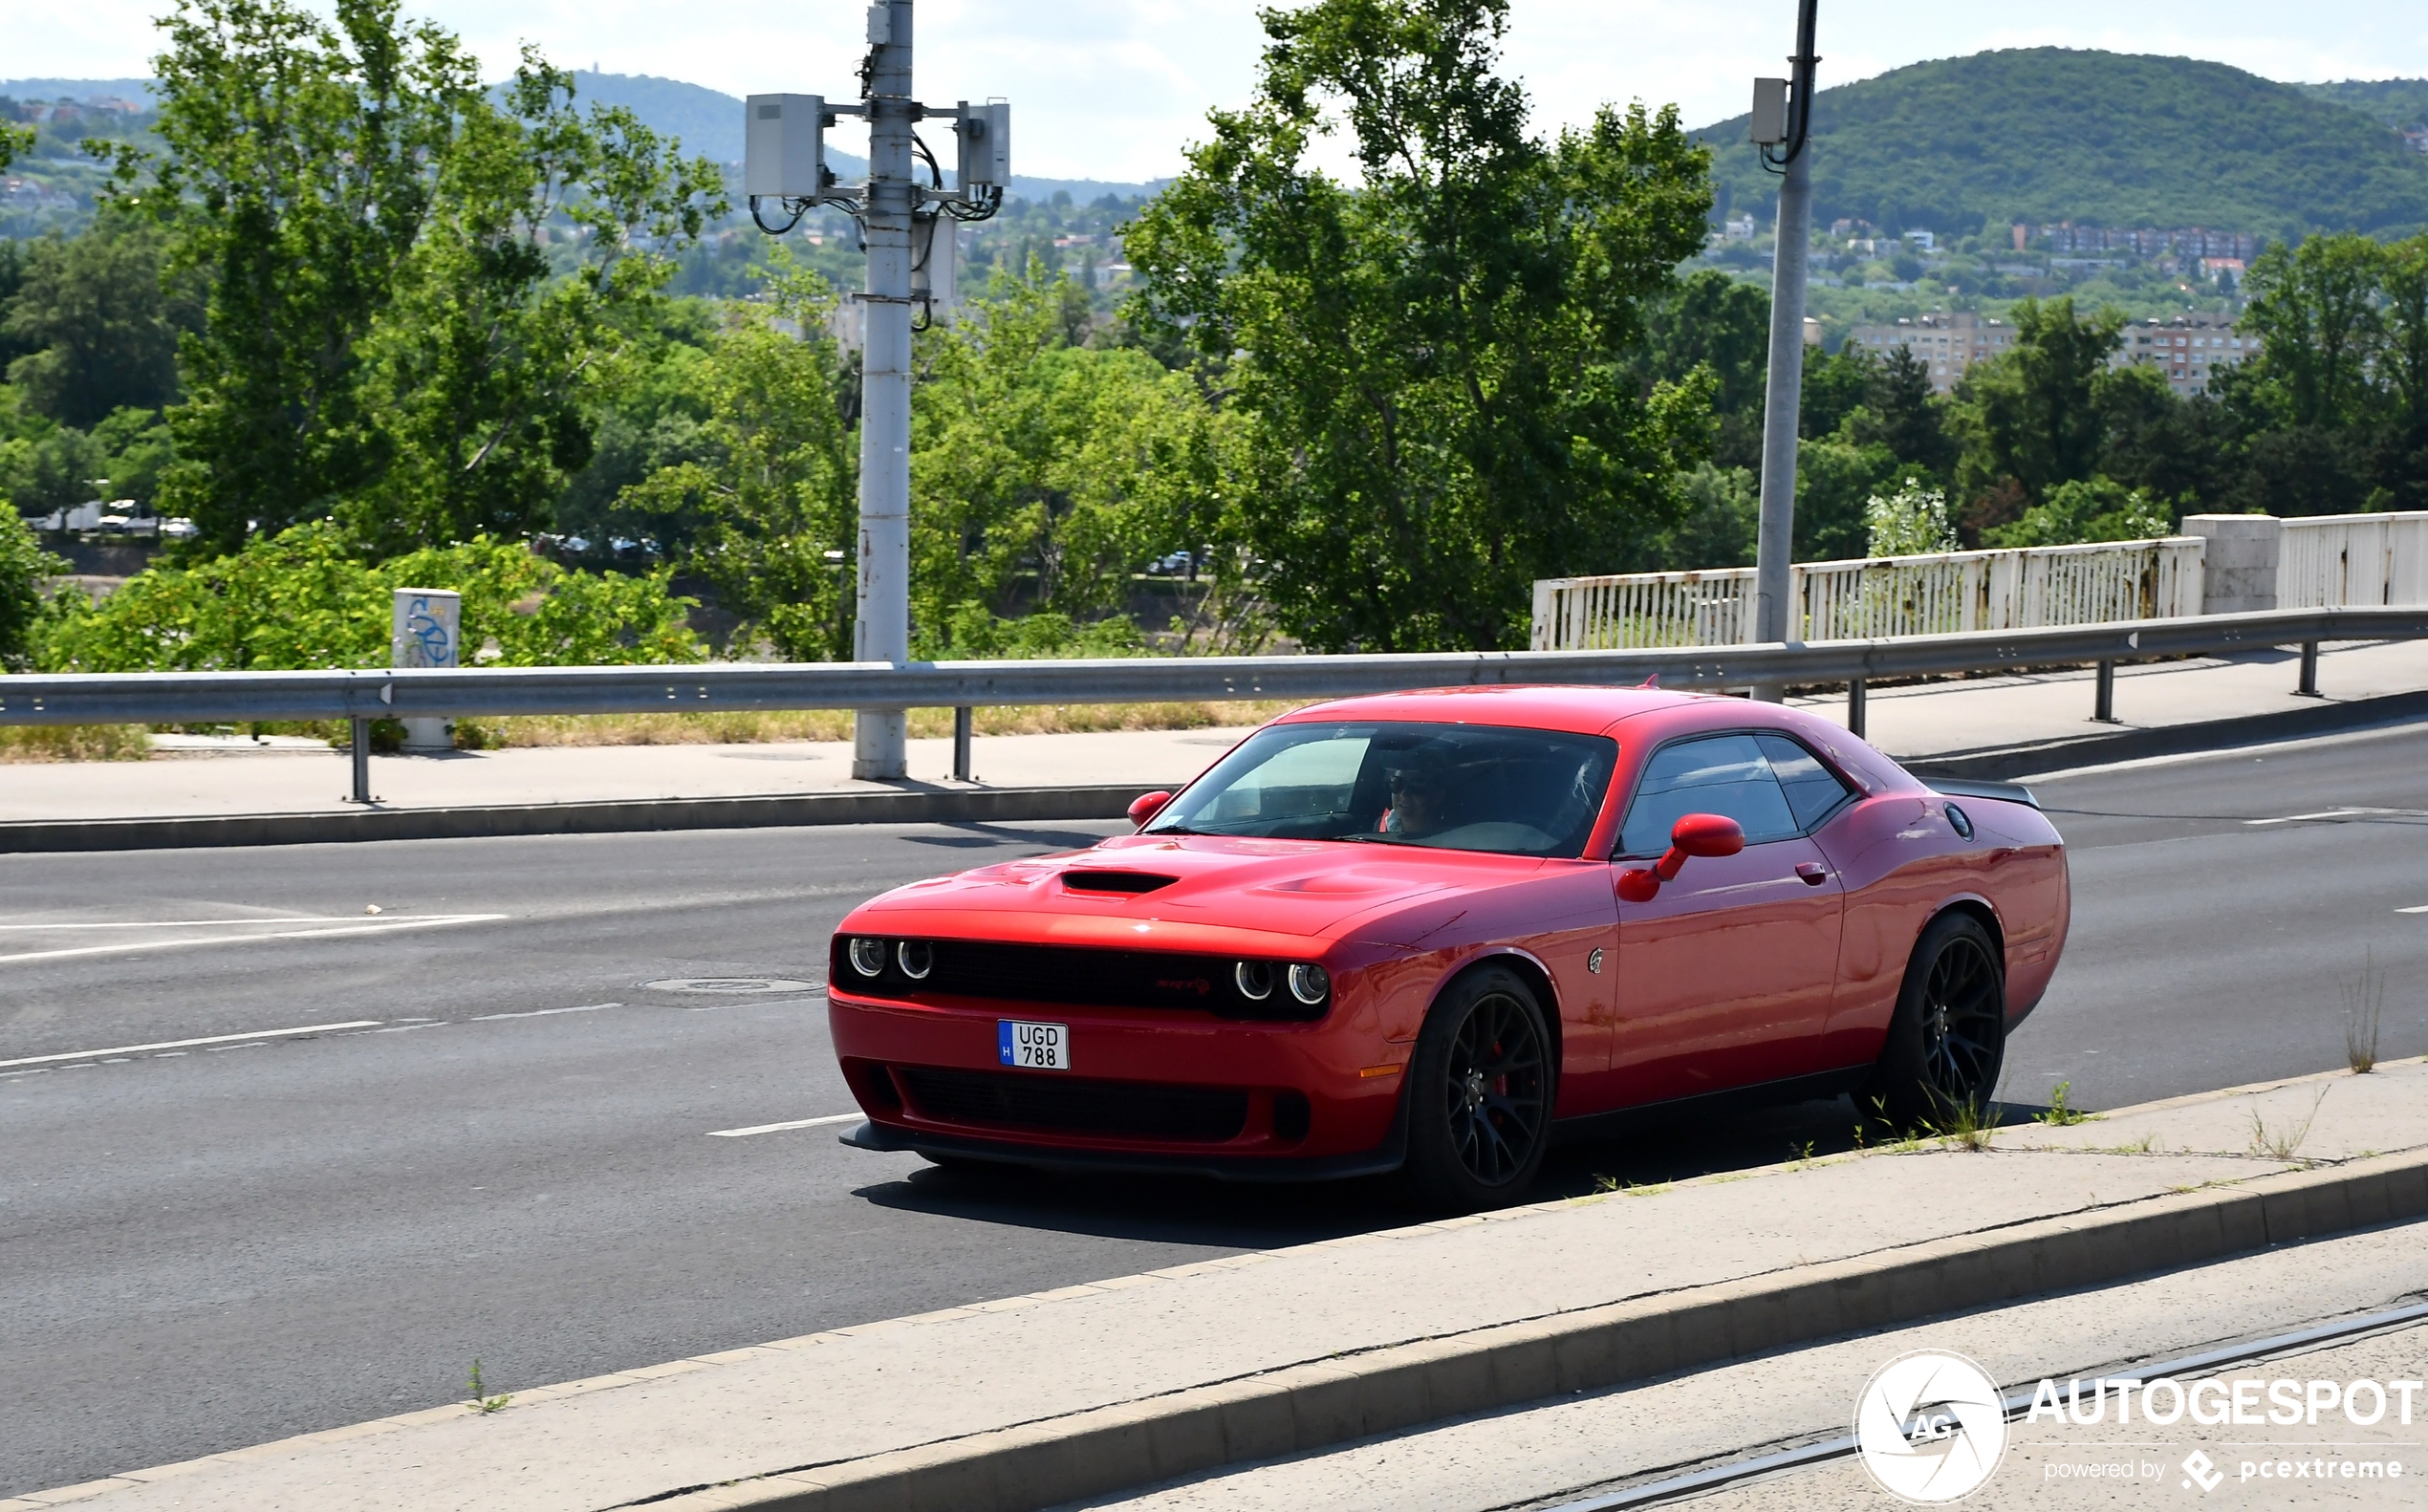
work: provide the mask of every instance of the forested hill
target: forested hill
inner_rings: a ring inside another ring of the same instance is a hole
[[[2217,62],[2046,48],[1994,52],[1914,65],[1815,95],[1814,220],[1853,217],[1885,227],[1973,232],[1991,221],[2071,222],[2104,227],[2201,227],[2287,237],[2320,228],[2393,232],[2428,226],[2428,161],[2357,99],[2320,98],[2310,86],[2280,84]],[[1742,115],[1697,133],[1715,147],[1715,180],[1723,198],[1767,219],[1777,189],[1746,140],[1747,118]]]

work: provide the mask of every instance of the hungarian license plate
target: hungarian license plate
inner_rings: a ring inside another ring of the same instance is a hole
[[[999,1059],[1004,1065],[1020,1069],[1065,1070],[1072,1069],[1072,1047],[1069,1029],[1066,1025],[1004,1020],[999,1022]]]

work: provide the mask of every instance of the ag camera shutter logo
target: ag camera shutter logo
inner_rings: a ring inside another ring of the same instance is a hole
[[[1885,1491],[1910,1503],[1934,1504],[1959,1500],[1984,1484],[2002,1462],[2008,1439],[2003,1397],[1997,1384],[1971,1359],[1940,1350],[1917,1350],[1896,1357],[1872,1376],[1857,1400],[1854,1433],[1859,1458],[1869,1476]]]

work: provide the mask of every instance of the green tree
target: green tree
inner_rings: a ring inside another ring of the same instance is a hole
[[[188,398],[172,418],[184,464],[171,484],[172,508],[196,519],[208,548],[233,551],[253,528],[274,532],[293,521],[320,517],[378,477],[385,460],[376,417],[366,403],[358,345],[393,294],[434,205],[436,163],[451,149],[459,119],[483,105],[476,60],[437,26],[401,27],[396,0],[338,0],[334,26],[288,0],[188,0],[163,22],[169,47],[156,59],[164,155],[156,160],[122,146],[117,166],[122,199],[150,205],[170,229],[173,265],[206,276],[210,292],[205,327],[181,351]]]
[[[1766,387],[1770,302],[1767,291],[1716,269],[1702,269],[1646,300],[1643,391],[1650,396],[1655,381],[1683,382],[1700,367],[1707,368],[1715,382],[1710,405],[1716,420],[1712,454],[1722,467],[1759,468]]]
[[[0,493],[0,671],[26,671],[47,606],[40,588],[45,579],[67,572],[68,564],[42,549],[5,493]]]
[[[1862,348],[1849,342],[1833,355],[1812,348],[1806,349],[1800,390],[1799,433],[1806,439],[1816,439],[1835,434],[1869,399],[1878,375],[1880,360]]]
[[[2251,268],[2244,287],[2250,299],[2240,325],[2262,337],[2265,345],[2253,370],[2282,422],[2291,427],[2330,429],[2363,421],[2372,406],[2371,369],[2381,333],[2375,299],[2385,254],[2379,243],[2350,233],[2310,237],[2289,251],[2282,243],[2269,246]]]
[[[1033,261],[1022,279],[997,271],[986,295],[969,303],[958,326],[930,335],[914,399],[912,606],[915,636],[925,656],[985,655],[1003,642],[997,621],[1033,611],[1077,625],[1117,613],[1138,563],[1176,549],[1192,549],[1217,531],[1228,458],[1225,429],[1188,374],[1169,371],[1139,349],[1074,347],[1064,314],[1073,284]]]
[[[444,543],[481,533],[522,535],[551,524],[550,507],[569,477],[591,459],[594,400],[613,388],[619,360],[645,338],[647,313],[676,264],[659,251],[697,238],[707,205],[723,206],[718,171],[704,159],[681,163],[628,109],[595,105],[586,118],[574,109],[572,78],[528,51],[499,111],[482,103],[464,110],[452,145],[437,166],[433,211],[401,269],[396,293],[362,341],[368,392],[391,463],[379,480],[336,511],[358,537],[387,549]],[[552,245],[569,238],[581,251],[570,276],[558,276]]]
[[[163,290],[162,237],[155,227],[130,216],[105,212],[91,229],[72,239],[54,234],[34,243],[16,292],[0,312],[0,326],[11,341],[30,351],[9,365],[8,376],[33,410],[87,430],[120,407],[156,410],[177,397],[176,351],[181,331],[199,321],[199,302],[186,292]]]
[[[119,200],[151,207],[169,230],[172,269],[196,270],[210,287],[205,324],[181,349],[187,400],[171,412],[180,460],[164,489],[167,507],[195,517],[210,549],[232,550],[249,533],[347,509],[352,527],[390,549],[485,529],[528,529],[565,472],[586,461],[581,385],[613,353],[620,313],[653,296],[662,262],[716,206],[710,165],[678,162],[622,112],[573,113],[568,77],[529,57],[498,105],[480,87],[477,62],[441,27],[401,22],[396,0],[337,0],[333,25],[291,0],[181,0],[159,59],[161,157],[123,144],[117,153]],[[572,279],[553,279],[553,248],[561,233],[582,265]]]
[[[2375,366],[2385,391],[2386,433],[2381,447],[2378,477],[2394,508],[2409,510],[2428,509],[2428,233],[2385,248],[2381,269],[2381,339]]]
[[[1952,479],[1957,461],[1957,443],[1950,433],[1946,402],[1934,392],[1927,364],[1907,346],[1898,344],[1872,364],[1859,404],[1841,423],[1847,439],[1857,444],[1882,444],[1909,466],[1919,467],[1939,479]]]
[[[2057,484],[2092,477],[2099,464],[2106,432],[2096,392],[2124,320],[2120,313],[2109,310],[2087,319],[2077,316],[2070,297],[2046,303],[2027,298],[2013,310],[2016,337],[2011,349],[1972,369],[1958,388],[1958,408],[1967,439],[1959,479],[1967,496],[1984,493],[2011,478],[2028,501],[2041,502]]]
[[[1707,156],[1680,130],[1674,110],[1601,110],[1588,128],[1547,141],[1527,135],[1524,90],[1493,74],[1507,0],[1323,0],[1299,10],[1262,12],[1268,42],[1252,103],[1210,115],[1211,138],[1124,235],[1143,286],[1132,314],[1140,325],[1183,332],[1206,358],[1227,362],[1228,401],[1249,417],[1257,471],[1228,517],[1282,627],[1311,646],[1385,651],[1523,645],[1531,579],[1639,560],[1684,508],[1678,479],[1707,448],[1710,376],[1642,386],[1643,304],[1703,240]],[[1345,184],[1307,162],[1314,139],[1346,126],[1359,182]]]
[[[696,431],[701,457],[668,465],[623,491],[618,505],[634,518],[664,522],[661,537],[689,542],[682,556],[715,586],[720,603],[744,617],[748,634],[765,637],[787,660],[848,659],[854,613],[852,550],[856,539],[857,460],[841,356],[821,332],[832,295],[816,276],[780,260],[770,312],[747,311],[709,349],[696,379],[708,415]],[[812,335],[803,340],[775,328],[772,317],[782,317]]]
[[[2110,478],[2096,477],[2065,482],[2052,488],[2046,502],[2032,507],[2016,522],[1985,531],[1985,545],[2001,548],[2025,548],[2118,540],[2138,540],[2170,535],[2176,521],[2166,508],[2137,489],[2130,489]]]

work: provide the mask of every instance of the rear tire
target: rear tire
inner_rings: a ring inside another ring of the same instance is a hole
[[[1522,1199],[1534,1181],[1548,1147],[1556,1071],[1545,1012],[1526,982],[1507,967],[1488,966],[1462,976],[1432,1009],[1418,1039],[1408,1090],[1408,1151],[1401,1182],[1415,1201],[1429,1209],[1463,1213],[1506,1206]]]
[[[1925,928],[1910,958],[1883,1049],[1869,1084],[1859,1095],[1863,1115],[1883,1119],[1898,1132],[1943,1126],[1962,1110],[1984,1117],[2002,1070],[2005,1020],[2005,981],[1999,951],[1987,929],[1969,912],[1942,912]]]

